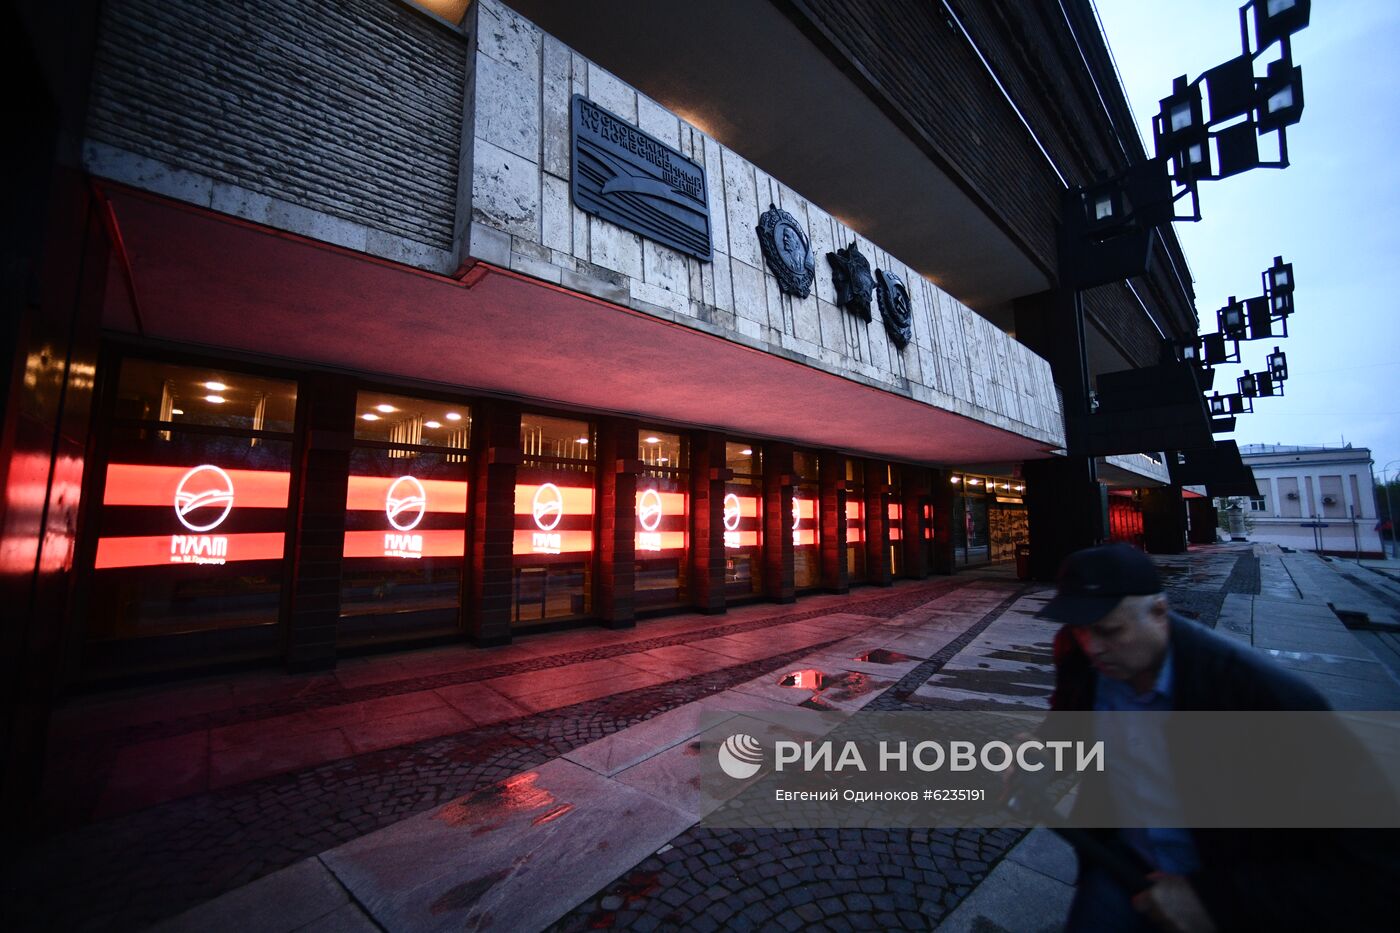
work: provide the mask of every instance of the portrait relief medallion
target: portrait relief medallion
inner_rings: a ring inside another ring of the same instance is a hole
[[[815,261],[808,238],[792,215],[770,203],[769,209],[762,214],[756,229],[766,264],[776,278],[782,291],[803,299],[808,297],[815,273]]]

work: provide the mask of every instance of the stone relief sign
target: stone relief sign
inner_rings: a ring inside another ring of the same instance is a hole
[[[782,291],[803,299],[808,297],[815,273],[815,260],[807,237],[791,214],[770,204],[769,210],[763,213],[756,228],[765,262],[776,278]]]
[[[660,140],[640,130],[579,94],[572,97],[572,161],[571,195],[575,207],[705,262],[713,257],[705,169]]]
[[[872,320],[871,304],[874,280],[869,262],[859,251],[854,238],[849,246],[826,254],[832,269],[833,282],[836,292],[836,304],[868,322]]]
[[[877,270],[877,290],[879,306],[887,332],[897,348],[902,351],[907,345],[911,338],[912,311],[909,291],[899,275],[886,270]]]

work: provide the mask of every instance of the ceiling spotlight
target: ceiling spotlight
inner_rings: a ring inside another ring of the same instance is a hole
[[[226,390],[228,386],[220,382],[214,381],[204,382],[202,386],[217,393],[218,392]]]
[[[424,427],[431,429],[436,429],[442,426],[440,422],[433,420],[429,421],[426,421]]]
[[[378,415],[371,413],[367,413],[361,416],[362,420],[372,422],[380,420]]]
[[[394,406],[387,404],[380,404],[375,406],[375,410],[382,413],[391,413],[397,410]]]
[[[744,448],[741,452],[742,455],[749,456],[753,455],[753,450],[750,448]]]
[[[590,442],[588,437],[580,437],[576,439],[576,443],[582,445],[586,445]]]
[[[660,438],[655,436],[649,436],[644,439],[645,443],[652,444],[660,444]]]
[[[223,404],[226,400],[221,396],[213,394],[204,397],[205,401],[215,404]]]
[[[172,409],[171,414],[174,415],[183,415],[184,411],[181,409]]]
[[[457,421],[462,419],[462,415],[456,412],[447,412],[445,416],[447,420],[452,421]]]

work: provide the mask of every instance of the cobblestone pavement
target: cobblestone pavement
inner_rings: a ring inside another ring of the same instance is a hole
[[[884,930],[930,928],[946,915],[1020,836],[1020,831],[922,830],[819,830],[747,831],[694,828],[554,925],[553,930],[621,929],[641,931],[661,929],[712,930],[777,929]]]
[[[512,775],[683,704],[717,693],[825,647],[826,643],[457,734],[339,760],[174,801],[63,833],[22,857],[4,879],[7,925],[9,929],[136,930],[295,862]],[[887,619],[973,581],[941,580],[858,603],[861,614]],[[531,659],[532,669],[695,641],[697,632],[648,640],[643,623],[637,641]],[[829,609],[806,612],[781,611],[757,620],[705,630],[700,639],[732,630],[749,631],[833,612]],[[416,691],[437,677],[375,685],[376,690]],[[458,672],[479,678],[484,670],[517,669],[515,664]]]
[[[888,930],[934,928],[1025,834],[1017,830],[805,830],[771,831],[717,830],[696,826],[583,903],[550,928],[561,933],[590,929],[663,930],[773,929]],[[1049,643],[1056,627],[1029,618],[1049,594],[1048,588],[1002,583],[1007,596],[968,629],[869,703],[864,709],[885,711],[1037,705],[1045,708],[1054,679]],[[1172,603],[1212,627],[1227,592],[1258,592],[1259,562],[1249,549],[1237,556],[1212,549],[1177,557],[1156,558]],[[992,627],[1015,607],[1009,638]],[[1037,638],[1023,635],[1027,625],[1044,633]]]
[[[198,730],[241,724],[334,706],[471,683],[674,646],[817,618],[832,611],[828,608],[803,610],[799,607],[738,622],[716,621],[716,626],[660,637],[645,638],[645,622],[637,632],[638,639],[513,661],[353,687],[327,682],[292,696],[191,715],[174,715],[156,720],[85,732],[79,742],[73,744],[51,770],[70,779],[57,793],[63,802],[53,817],[56,826],[73,826],[88,820],[108,766],[120,749],[141,742],[178,737]],[[860,614],[876,616],[901,612],[914,597],[902,592],[871,599],[867,590],[857,602]],[[931,580],[918,590],[939,592],[967,585],[968,579]]]
[[[756,831],[718,830],[696,826],[554,924],[553,930],[616,929],[639,930],[797,929],[816,925],[833,930],[928,929],[958,903],[1024,833],[1012,830],[921,830],[899,829]],[[952,641],[864,707],[870,710],[893,711],[933,708],[910,696],[1003,615],[1031,587],[985,583],[1012,591]]]
[[[1251,546],[1243,545],[1208,546],[1195,549],[1184,555],[1154,556],[1169,600],[1174,610],[1211,628],[1215,627],[1225,596],[1230,593],[1260,594],[1260,563]]]

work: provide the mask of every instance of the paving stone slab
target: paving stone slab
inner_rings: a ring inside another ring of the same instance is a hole
[[[1053,933],[1062,929],[1073,899],[1074,886],[1005,858],[937,928],[942,933],[988,933],[992,931],[1016,931],[1020,933]]]
[[[313,857],[299,862],[205,903],[155,926],[154,933],[246,933],[252,929],[262,933],[290,933],[331,915],[350,904],[350,898],[335,877],[319,859]]]
[[[692,818],[650,796],[560,758],[542,766],[322,854],[322,860],[383,929],[390,931],[485,929],[539,929],[572,907],[585,892],[595,890],[688,827]]]
[[[1006,855],[1007,859],[1066,884],[1074,885],[1078,872],[1078,858],[1069,843],[1049,829],[1041,827],[1032,830],[1014,847]]]

